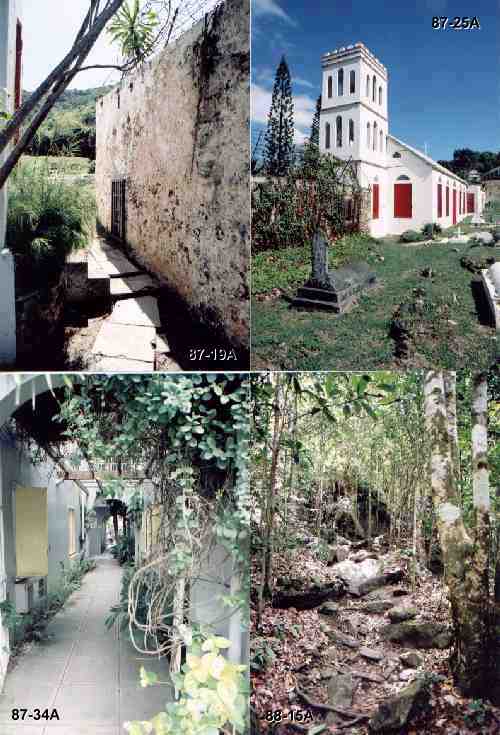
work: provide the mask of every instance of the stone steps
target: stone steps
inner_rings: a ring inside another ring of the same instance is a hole
[[[88,254],[88,279],[109,279],[109,290],[113,306],[111,315],[105,319],[92,348],[91,369],[104,371],[147,372],[154,370],[155,364],[155,352],[160,354],[169,352],[168,342],[159,334],[161,324],[158,303],[156,296],[160,287],[159,283],[151,276],[134,265],[119,251],[107,243],[99,241],[91,245]],[[172,370],[181,370],[174,360],[168,360]]]

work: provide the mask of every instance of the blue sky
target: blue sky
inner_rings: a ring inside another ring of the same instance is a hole
[[[451,159],[455,148],[498,151],[500,147],[500,30],[500,0],[453,1],[447,0],[381,0],[377,3],[366,0],[252,0],[252,133],[254,138],[266,123],[275,71],[283,53],[291,70],[294,97],[296,141],[301,142],[308,135],[316,99],[320,92],[321,74],[320,58],[324,52],[362,41],[389,70],[389,132],[423,151],[426,143],[428,154],[435,159]],[[471,13],[479,18],[481,30],[432,30],[432,15],[470,17]]]
[[[24,42],[23,55],[23,88],[32,92],[65,56],[70,49],[89,7],[89,0],[22,0],[22,13]],[[172,38],[192,25],[193,18],[197,19],[204,11],[209,10],[217,0],[173,0],[173,7],[180,6],[179,18]],[[115,64],[120,62],[119,48],[111,43],[108,33],[104,32],[97,41],[85,65],[100,64]],[[112,83],[120,78],[119,71],[107,70],[87,70],[78,75],[70,87],[84,89]]]

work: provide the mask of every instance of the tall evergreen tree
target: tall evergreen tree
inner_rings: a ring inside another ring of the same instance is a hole
[[[283,56],[277,69],[273,91],[271,107],[268,118],[268,124],[265,139],[264,159],[266,171],[270,176],[285,176],[294,160],[294,134],[293,103],[290,73],[285,57]]]
[[[317,98],[315,111],[312,122],[310,135],[309,139],[306,143],[304,150],[304,163],[313,168],[319,159],[319,137],[320,123],[321,101],[321,95]]]
[[[317,99],[315,111],[311,127],[311,132],[310,136],[309,143],[319,149],[319,140],[320,118],[322,99],[320,94]]]

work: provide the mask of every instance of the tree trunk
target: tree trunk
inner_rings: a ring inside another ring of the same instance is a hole
[[[110,0],[98,16],[94,17],[96,4],[93,0],[89,10],[71,50],[38,88],[14,114],[0,132],[0,154],[4,151],[17,134],[22,125],[26,122],[41,101],[48,95],[47,99],[19,140],[5,162],[0,168],[0,190],[21,156],[33,139],[36,133],[57,100],[74,78],[108,22],[122,6],[124,0]]]
[[[445,393],[445,380],[442,372],[430,371],[426,375],[424,388],[426,425],[431,444],[430,468],[431,472],[431,486],[436,515],[437,526],[442,552],[449,598],[451,604],[454,633],[454,648],[451,658],[451,664],[456,683],[465,694],[471,696],[484,696],[487,689],[489,664],[487,647],[485,643],[488,630],[488,617],[483,601],[488,599],[488,589],[484,586],[485,571],[480,558],[475,557],[473,544],[464,525],[457,490],[453,458],[451,416]]]
[[[268,488],[266,495],[266,522],[265,526],[263,582],[262,594],[264,598],[271,599],[272,595],[272,559],[274,547],[273,541],[276,485],[281,433],[280,426],[281,422],[280,391],[280,377],[276,376],[276,387],[273,408],[273,435],[270,474]]]

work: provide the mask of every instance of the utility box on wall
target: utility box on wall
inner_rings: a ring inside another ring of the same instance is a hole
[[[16,577],[44,577],[48,575],[48,521],[47,488],[27,488],[17,486],[15,494],[15,535],[16,557]]]

